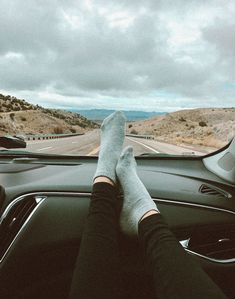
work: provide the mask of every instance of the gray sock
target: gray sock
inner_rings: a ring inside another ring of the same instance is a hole
[[[101,142],[98,161],[97,169],[93,179],[100,176],[104,176],[110,178],[116,184],[116,167],[119,157],[121,153],[124,140],[125,136],[125,118],[124,114],[120,111],[116,111],[107,117],[103,122],[101,126]]]
[[[145,187],[139,178],[136,171],[136,163],[135,159],[133,155],[133,147],[127,147],[122,153],[120,157],[116,168],[116,172],[124,193],[124,200],[122,209],[120,217],[120,223],[122,231],[123,231],[130,235],[137,234],[138,232],[138,224],[143,215],[149,211],[154,210],[158,211],[156,205],[149,194]]]

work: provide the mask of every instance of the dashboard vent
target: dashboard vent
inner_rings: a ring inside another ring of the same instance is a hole
[[[30,215],[36,207],[40,201],[41,201],[42,197],[38,198],[33,196],[28,196],[14,202],[12,202],[3,214],[0,220],[0,260],[1,260],[11,244],[18,233]]]
[[[206,195],[217,196],[215,197],[231,198],[231,195],[228,193],[220,189],[206,185],[207,184],[202,184],[200,187],[199,192]]]

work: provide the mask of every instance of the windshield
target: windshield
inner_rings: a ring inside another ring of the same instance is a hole
[[[12,147],[8,146],[8,152],[0,144],[1,153],[9,153],[13,149],[20,152],[24,151],[41,154],[80,155],[98,155],[100,126],[104,118],[116,110],[123,110],[127,118],[125,145],[133,145],[135,156],[147,154],[192,155],[204,155],[219,149],[227,144],[235,136],[235,71],[234,67],[235,23],[235,3],[230,1],[225,2],[201,1],[106,1],[96,0],[66,1],[27,1],[23,4],[18,0],[1,2],[0,35],[1,39],[0,54],[0,136],[18,136],[21,140]],[[26,144],[26,148],[22,147],[22,139]]]

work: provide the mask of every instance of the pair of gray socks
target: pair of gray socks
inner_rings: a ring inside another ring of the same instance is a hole
[[[123,144],[125,136],[125,118],[122,112],[117,111],[106,118],[103,122],[101,128],[101,142],[97,168],[94,178],[102,176],[108,177],[116,184],[118,179],[123,190],[124,196],[124,200],[122,210],[120,216],[120,224],[122,231],[130,235],[137,234],[138,232],[138,224],[143,215],[152,210],[158,211],[155,203],[154,203],[145,187],[139,178],[136,171],[136,162],[133,153],[133,147],[127,147],[122,151]]]

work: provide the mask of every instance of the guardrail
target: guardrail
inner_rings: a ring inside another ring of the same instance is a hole
[[[70,137],[82,135],[84,135],[84,133],[70,133],[68,134],[45,134],[25,135],[21,137],[23,137],[25,141],[36,140],[45,140],[54,139]]]
[[[21,134],[15,135],[22,138],[26,141],[39,140],[45,140],[63,138],[77,136],[84,135],[84,133],[69,133],[67,134],[35,134],[25,135]],[[154,140],[154,136],[150,135],[141,135],[131,134],[127,134],[124,136],[130,137],[141,138],[145,139],[149,139]]]
[[[126,134],[127,137],[133,137],[138,138],[149,139],[153,140],[154,138],[154,136],[150,135],[142,135],[130,134]]]

